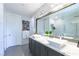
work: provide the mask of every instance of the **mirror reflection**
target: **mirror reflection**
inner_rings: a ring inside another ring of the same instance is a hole
[[[53,36],[57,37],[62,36],[64,38],[68,38],[76,40],[79,40],[79,4],[74,4],[76,5],[73,5],[64,9],[57,12],[51,14],[38,20],[37,23],[37,33],[42,35],[49,36],[53,37]]]

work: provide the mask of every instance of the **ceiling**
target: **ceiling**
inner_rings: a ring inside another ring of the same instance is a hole
[[[6,3],[4,4],[5,10],[6,10],[17,13],[18,14],[25,15],[26,16],[30,16],[36,12],[38,9],[39,11],[39,8],[45,3]]]
[[[6,11],[7,10],[21,15],[29,16],[33,16],[33,15],[37,16],[46,15],[44,14],[48,13],[52,11],[55,11],[63,7],[63,5],[69,5],[66,3],[67,4],[56,3],[58,4],[54,3],[4,3],[4,7]],[[59,8],[58,9],[58,7],[59,7]]]
[[[56,11],[64,8],[72,4],[73,3],[45,3],[38,11],[35,15],[36,18],[38,18],[42,17],[47,14],[51,12],[56,12]]]

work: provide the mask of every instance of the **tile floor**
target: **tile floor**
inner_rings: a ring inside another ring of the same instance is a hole
[[[29,45],[27,44],[25,45],[20,45],[14,46],[7,48],[4,54],[4,56],[31,56],[31,54],[29,50]]]

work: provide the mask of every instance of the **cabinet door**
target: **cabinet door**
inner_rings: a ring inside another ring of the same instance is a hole
[[[31,39],[31,51],[33,56],[37,55],[35,53],[36,48],[35,50],[35,48],[36,44],[35,46],[35,41]]]
[[[41,46],[38,42],[34,43],[36,44],[36,49],[35,47],[36,51],[35,49],[36,56],[41,56]]]
[[[52,49],[48,48],[47,50],[48,50],[47,54],[48,52],[48,56],[65,56],[56,51]]]
[[[32,48],[32,42],[31,44],[32,41],[30,37],[29,39],[29,47],[30,53],[32,51],[31,46]]]
[[[47,47],[41,44],[40,43],[41,47],[41,56],[47,56]]]
[[[36,49],[35,47],[36,51],[36,55],[39,56],[47,56],[47,51],[46,46],[45,46],[42,44],[38,42],[36,42]]]
[[[5,31],[6,29],[5,34],[6,36],[5,41],[6,39],[5,45],[5,49],[11,46],[20,45],[22,44],[22,35],[21,37],[22,33],[21,34],[22,31],[21,30],[22,26],[21,21],[21,17],[18,15],[8,12],[7,11],[5,17],[6,15],[6,20]]]

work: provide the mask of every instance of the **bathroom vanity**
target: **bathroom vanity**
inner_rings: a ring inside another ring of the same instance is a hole
[[[29,44],[30,52],[31,52],[33,56],[68,56],[79,55],[79,49],[76,45],[78,44],[71,42],[66,41],[68,40],[62,40],[64,39],[61,40],[57,38],[52,38],[44,36],[38,35],[34,35],[30,37],[29,40]]]
[[[29,46],[30,50],[33,56],[62,56],[64,55],[60,53],[44,45],[37,41],[32,39],[33,38],[29,38],[29,43],[30,41]]]
[[[47,14],[48,15],[38,18],[37,17],[36,24],[36,32],[34,32],[38,34],[36,35],[34,35],[29,38],[29,43],[30,41],[29,45],[30,49],[34,56],[35,55],[39,55],[37,54],[42,55],[48,55],[57,56],[61,56],[63,55],[66,56],[64,55],[68,56],[72,56],[77,55],[75,56],[79,55],[79,42],[78,42],[79,40],[79,21],[78,21],[79,19],[73,16],[79,16],[75,13],[73,12],[77,12],[75,11],[79,9],[75,8],[79,6],[79,4],[75,4],[71,6],[67,8],[65,8],[61,10]],[[49,36],[55,36],[53,37],[47,37]],[[77,44],[78,43],[78,46]]]

